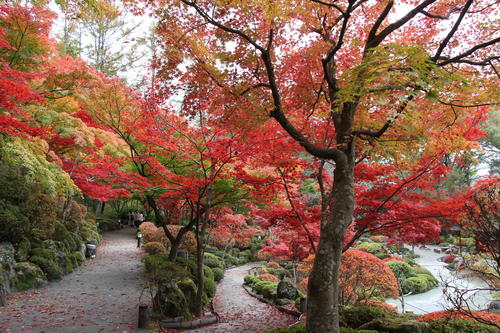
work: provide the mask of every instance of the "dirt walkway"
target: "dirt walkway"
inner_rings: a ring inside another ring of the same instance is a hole
[[[88,261],[86,265],[59,281],[51,283],[46,289],[28,291],[9,296],[9,307],[0,308],[0,332],[10,332],[14,333],[29,332],[59,333],[88,332],[137,332],[138,303],[142,287],[142,270],[139,259],[141,251],[136,248],[133,228],[105,234],[104,241],[98,250],[96,259]]]
[[[216,297],[214,301],[215,308],[221,317],[221,322],[216,324],[189,331],[191,333],[204,333],[208,332],[227,333],[260,332],[280,327],[288,326],[296,321],[295,317],[280,312],[273,307],[261,302],[247,294],[242,287],[243,277],[248,274],[248,270],[255,265],[253,264],[246,265],[226,270],[224,278],[218,286]]]

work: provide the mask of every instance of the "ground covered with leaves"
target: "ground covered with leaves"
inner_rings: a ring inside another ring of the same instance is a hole
[[[141,250],[136,249],[133,229],[125,229],[105,235],[105,240],[98,250],[97,257],[82,268],[58,281],[52,283],[45,289],[33,290],[11,295],[8,301],[8,306],[0,308],[0,332],[31,332],[62,332],[66,333],[79,332],[135,332],[137,327],[138,305],[143,283],[142,272],[140,261]]]

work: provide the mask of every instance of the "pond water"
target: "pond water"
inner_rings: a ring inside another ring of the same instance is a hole
[[[471,278],[459,278],[452,272],[447,269],[445,263],[437,260],[445,254],[434,252],[434,249],[438,249],[438,246],[428,246],[423,249],[419,248],[415,248],[415,253],[419,256],[415,261],[423,267],[427,268],[440,282],[439,286],[427,292],[419,294],[406,296],[404,299],[405,305],[405,311],[410,311],[416,314],[424,314],[451,308],[450,305],[446,300],[443,291],[443,281],[453,281],[453,284],[463,289],[479,288],[485,286],[483,282],[477,279]],[[472,309],[476,310],[485,309],[492,298],[489,292],[482,291],[475,294],[469,303]],[[385,302],[397,306],[400,313],[402,309],[401,301],[398,299],[389,299]]]

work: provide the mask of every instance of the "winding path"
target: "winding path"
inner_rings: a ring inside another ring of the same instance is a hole
[[[242,285],[244,276],[248,274],[248,270],[256,265],[254,264],[249,264],[229,269],[225,271],[225,276],[217,288],[217,293],[214,302],[215,309],[221,317],[220,323],[188,331],[191,333],[205,333],[209,332],[226,333],[254,333],[281,327],[287,326],[296,322],[296,318],[292,316],[283,313],[271,306],[261,302],[247,294]]]
[[[142,289],[142,270],[140,262],[141,250],[136,248],[133,229],[128,228],[103,235],[105,240],[98,249],[97,257],[75,272],[64,277],[59,281],[51,283],[46,289],[33,290],[16,294],[9,296],[9,306],[0,309],[0,332],[22,333],[23,332],[38,333],[123,332],[138,332],[137,325],[139,299]]]

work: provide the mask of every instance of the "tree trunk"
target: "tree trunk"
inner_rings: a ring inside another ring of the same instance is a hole
[[[345,166],[337,165],[334,172],[333,198],[329,214],[322,223],[319,243],[315,259],[308,283],[307,312],[306,330],[310,333],[340,333],[339,322],[339,270],[344,238],[348,227],[352,221],[353,216],[354,200],[353,164],[350,160]]]
[[[201,316],[203,307],[202,300],[203,293],[204,287],[204,252],[203,235],[200,235],[200,231],[198,226],[196,231],[197,249],[197,270],[196,274],[197,282],[197,290],[195,306],[195,316]]]

